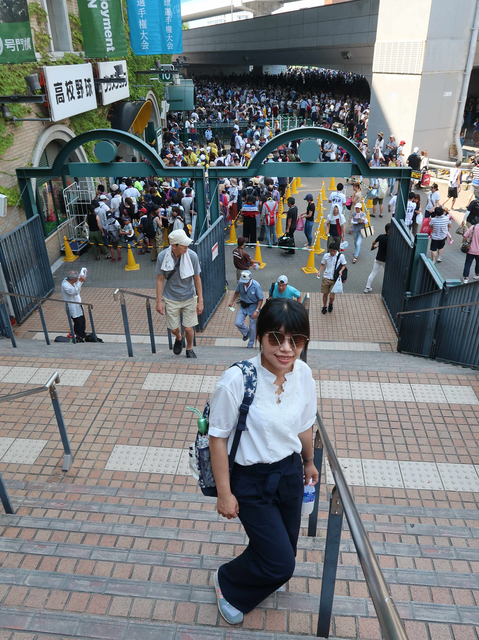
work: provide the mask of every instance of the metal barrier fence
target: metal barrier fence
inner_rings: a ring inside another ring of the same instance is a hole
[[[37,214],[0,239],[0,262],[9,294],[19,294],[11,297],[11,304],[16,322],[21,323],[35,309],[37,304],[35,300],[45,297],[54,290],[54,283],[49,261],[40,217]],[[4,329],[9,330],[5,324]],[[9,319],[7,324],[11,325]]]
[[[68,471],[74,460],[62,412],[56,387],[55,385],[60,382],[60,376],[56,371],[43,386],[16,393],[0,396],[0,402],[8,402],[32,395],[48,391],[50,396],[64,450],[64,456],[62,466],[62,471]],[[0,499],[6,513],[11,514],[15,513],[9,498],[2,476],[0,475]]]
[[[196,242],[190,245],[190,248],[196,252],[200,261],[201,267],[201,278],[203,286],[203,292],[204,308],[203,312],[199,318],[199,329],[203,330],[226,293],[226,277],[224,231],[224,220],[222,215],[213,224]]]
[[[431,259],[427,258],[425,254],[420,254],[419,258],[414,286],[414,295],[418,295],[442,289],[445,281],[435,267]]]
[[[414,252],[414,240],[404,225],[403,221],[398,222],[395,218],[392,218],[389,236],[387,257],[383,282],[382,293],[382,298],[396,330],[398,332],[398,326],[397,313],[403,310],[406,291],[408,290]]]
[[[0,291],[0,318],[3,318],[6,334],[10,339],[14,348],[17,347],[16,341],[11,324],[9,319],[8,308],[5,301],[4,296],[9,297],[12,301],[26,299],[36,301],[31,311],[38,309],[45,338],[46,343],[49,347],[51,343],[47,328],[42,305],[45,301],[63,304],[65,309],[69,325],[71,338],[73,343],[77,343],[72,318],[70,312],[68,303],[59,299],[17,294]],[[91,336],[93,343],[97,341],[92,312],[93,304],[81,302],[81,305],[88,308],[89,315],[92,332]]]
[[[400,330],[398,342],[398,351],[427,357],[476,368],[479,367],[479,333],[477,329],[479,325],[479,282],[464,285],[460,285],[459,281],[445,281],[443,289],[420,295],[408,297],[405,309],[400,314]]]

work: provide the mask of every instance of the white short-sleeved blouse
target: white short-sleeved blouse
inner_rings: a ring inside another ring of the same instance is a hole
[[[315,385],[310,367],[300,360],[296,361],[292,372],[286,374],[282,393],[277,396],[276,376],[261,365],[261,354],[249,360],[256,368],[258,376],[257,390],[246,420],[246,431],[242,434],[235,460],[240,465],[247,466],[259,463],[273,463],[283,459],[294,452],[301,453],[302,445],[298,435],[311,427],[315,421],[317,408],[317,398]],[[239,408],[244,395],[243,375],[239,367],[231,367],[222,376],[215,388],[210,405],[209,434],[215,437],[228,438],[228,451],[230,451],[239,414]]]

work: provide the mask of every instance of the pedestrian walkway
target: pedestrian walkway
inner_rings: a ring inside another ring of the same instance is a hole
[[[248,541],[238,520],[227,521],[216,514],[214,500],[203,497],[188,470],[188,447],[196,434],[196,418],[186,407],[203,407],[223,370],[247,350],[209,345],[197,349],[205,358],[192,364],[163,350],[160,355],[127,359],[120,344],[52,345],[55,356],[40,341],[20,339],[17,353],[5,341],[0,344],[0,355],[6,369],[0,381],[0,394],[31,388],[32,380],[43,382],[52,370],[65,370],[59,393],[75,461],[67,473],[61,471],[62,452],[49,397],[33,396],[0,406],[0,467],[17,514],[0,516],[0,635],[11,640],[59,638],[209,640],[281,640],[314,637],[317,621],[331,476],[328,466],[323,469],[317,537],[308,539],[303,519],[295,573],[283,593],[275,593],[245,618],[241,628],[231,629],[219,618],[211,577],[219,565],[242,551]],[[477,640],[479,568],[479,440],[476,427],[479,414],[479,379],[478,372],[404,356],[392,351],[340,351],[333,365],[321,355],[334,352],[311,350],[310,361],[317,384],[318,405],[409,637],[431,640]],[[348,529],[344,522],[330,637],[377,640],[380,631]],[[114,357],[95,357],[98,346]],[[76,354],[75,359],[62,357],[62,347]],[[78,359],[79,347],[86,349],[87,359]]]

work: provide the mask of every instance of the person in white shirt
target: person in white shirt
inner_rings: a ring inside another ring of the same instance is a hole
[[[427,197],[427,201],[424,218],[431,218],[432,213],[439,204],[440,199],[440,195],[438,189],[438,183],[433,183]]]
[[[141,195],[137,188],[134,187],[132,181],[129,177],[126,181],[126,188],[123,192],[122,197],[124,202],[127,197],[131,198],[135,207],[135,214],[138,210],[138,201]]]
[[[331,205],[330,214],[336,205],[338,208],[339,212],[343,212],[346,201],[346,197],[343,192],[344,186],[342,183],[338,183],[337,190],[331,193],[329,198],[329,202]]]
[[[304,485],[317,483],[319,475],[313,461],[313,439],[312,426],[315,421],[317,400],[314,380],[310,369],[300,358],[302,350],[307,347],[310,334],[309,319],[303,306],[297,301],[282,299],[267,300],[259,315],[257,325],[257,339],[261,350],[259,355],[243,363],[248,368],[245,382],[240,367],[233,366],[226,371],[217,384],[211,400],[209,420],[209,440],[212,468],[218,495],[217,512],[228,519],[239,517],[248,535],[249,545],[241,555],[221,566],[213,577],[220,614],[230,624],[240,624],[244,614],[250,612],[291,578],[294,570]],[[240,408],[246,391],[250,391],[256,381],[256,390],[247,415],[230,477],[228,455],[231,451]]]
[[[391,217],[395,217],[395,213],[397,204],[397,194],[393,196],[392,196],[388,204],[388,213],[390,213]]]
[[[321,285],[321,292],[323,295],[323,301],[322,314],[333,311],[333,306],[335,295],[331,292],[336,282],[337,278],[341,276],[346,266],[346,260],[343,254],[339,252],[339,245],[335,242],[329,246],[329,252],[324,254],[317,275],[319,279],[323,270],[325,271]],[[328,295],[329,297],[329,305],[328,302]]]
[[[62,282],[61,288],[63,300],[68,303],[68,309],[73,322],[75,336],[83,341],[86,336],[86,322],[81,301],[81,287],[86,279],[86,275],[79,276],[78,272],[74,271],[70,271],[66,277]]]
[[[408,197],[408,201],[406,206],[405,219],[405,224],[410,228],[412,227],[414,214],[416,211],[416,204],[413,200],[415,196],[415,193],[411,191]]]

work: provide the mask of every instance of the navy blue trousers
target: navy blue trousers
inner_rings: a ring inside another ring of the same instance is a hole
[[[231,489],[239,504],[239,517],[249,538],[249,545],[242,554],[219,569],[219,584],[225,599],[244,614],[249,612],[292,577],[295,566],[295,559],[301,519],[301,511],[303,495],[303,468],[300,455],[295,453],[274,464],[259,464],[248,466],[234,465],[231,477]]]

